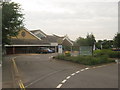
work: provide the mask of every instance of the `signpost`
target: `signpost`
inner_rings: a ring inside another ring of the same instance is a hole
[[[58,45],[58,53],[62,54],[62,45]]]
[[[79,51],[80,55],[93,55],[93,50],[92,46],[80,46],[80,53]]]

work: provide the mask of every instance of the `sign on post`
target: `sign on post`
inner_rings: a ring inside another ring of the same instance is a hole
[[[92,55],[93,53],[93,51],[92,46],[80,46],[80,55]]]
[[[58,45],[58,53],[62,53],[62,45]]]

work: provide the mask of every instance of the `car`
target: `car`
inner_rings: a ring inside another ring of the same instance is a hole
[[[48,49],[48,53],[53,53],[53,50],[52,50],[48,48],[47,51]]]
[[[38,53],[53,53],[53,50],[50,49],[45,47],[42,47],[38,49],[37,52]]]

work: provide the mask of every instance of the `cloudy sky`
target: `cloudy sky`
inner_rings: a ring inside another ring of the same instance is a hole
[[[22,11],[25,15],[25,27],[31,30],[41,29],[43,31],[48,34],[54,34],[62,36],[67,34],[72,40],[77,40],[75,39],[81,36],[81,37],[85,37],[87,34],[88,33],[93,33],[97,40],[100,39],[112,39],[117,32],[118,30],[118,0],[11,0],[21,4],[21,8],[24,10]]]

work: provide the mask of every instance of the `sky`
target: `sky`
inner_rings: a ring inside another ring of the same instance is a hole
[[[54,34],[61,36],[66,35],[72,40],[76,40],[79,37],[86,37],[87,33],[93,33],[94,37],[95,35],[96,40],[110,39],[114,39],[113,38],[118,31],[118,0],[11,0],[20,4],[21,4],[22,12],[24,14],[25,19],[24,23],[26,28],[29,30],[33,30],[40,29],[47,34],[51,35]]]

